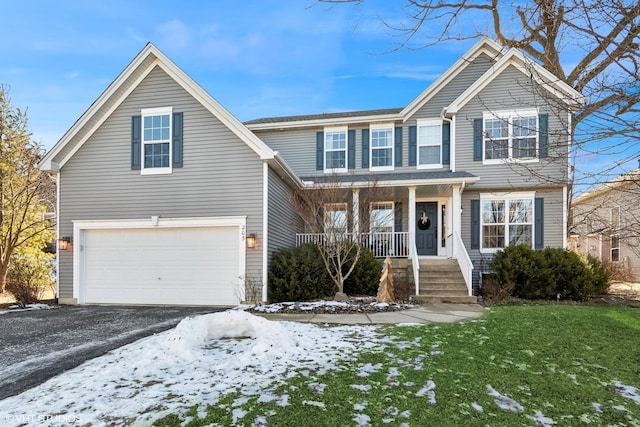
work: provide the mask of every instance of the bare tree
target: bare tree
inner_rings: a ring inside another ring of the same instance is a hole
[[[405,0],[399,7],[403,16],[381,16],[381,21],[400,41],[395,49],[418,49],[453,40],[477,39],[483,36],[494,38],[505,47],[521,49],[559,79],[585,95],[587,102],[580,110],[575,112],[570,129],[574,138],[574,157],[585,157],[611,155],[612,160],[607,168],[601,171],[575,170],[578,185],[587,186],[607,181],[612,171],[638,154],[640,142],[640,37],[640,0],[532,0],[520,2],[509,2],[494,0]],[[319,0],[319,3],[341,4],[347,2],[365,9],[369,0]]]
[[[13,106],[5,86],[0,85],[0,255],[0,292],[4,292],[8,272],[13,255],[31,245],[41,250],[55,235],[53,228],[55,221],[45,213],[51,212],[55,202],[55,184],[49,175],[39,169],[38,164],[42,156],[42,147],[31,139],[31,135],[28,130],[26,113]]]
[[[336,286],[337,296],[344,296],[344,284],[355,268],[364,247],[376,250],[381,245],[386,251],[397,243],[393,239],[393,233],[377,232],[377,224],[388,222],[390,218],[376,214],[375,203],[391,199],[390,190],[378,186],[374,180],[356,184],[347,184],[335,175],[321,184],[293,190],[291,194],[291,204],[304,221],[308,232],[305,243],[313,243],[317,245],[328,273]],[[386,216],[390,215],[393,222],[393,212],[387,212]]]

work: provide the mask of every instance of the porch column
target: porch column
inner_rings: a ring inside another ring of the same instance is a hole
[[[360,189],[356,188],[352,190],[352,207],[353,229],[353,235],[355,239],[360,235],[360,229],[359,206],[359,190]]]
[[[452,188],[452,209],[451,209],[453,233],[457,233],[461,238],[461,218],[462,214],[461,193],[461,185],[453,185]]]
[[[408,187],[409,192],[408,203],[408,228],[410,247],[412,251],[415,247],[415,239],[416,209],[416,187]]]

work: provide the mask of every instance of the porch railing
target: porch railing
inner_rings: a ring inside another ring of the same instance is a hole
[[[409,256],[409,232],[382,232],[380,233],[364,233],[360,234],[360,239],[362,246],[370,250],[375,257],[383,258],[387,256],[394,258],[405,258]],[[308,233],[304,234],[296,234],[296,246],[309,243],[324,245],[330,239],[337,237],[333,235],[328,235],[321,233]],[[349,233],[345,234],[341,234],[339,238],[349,239],[353,238],[352,234]]]
[[[452,241],[453,245],[453,256],[457,261],[464,278],[468,291],[468,296],[472,296],[472,274],[474,267],[472,262],[467,252],[463,242],[458,233],[454,232]]]

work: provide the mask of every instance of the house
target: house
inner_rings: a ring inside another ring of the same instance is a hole
[[[640,280],[640,207],[638,203],[640,191],[640,168],[619,176],[581,195],[573,200],[570,215],[570,248],[579,252],[588,253],[603,262],[616,265],[633,280]]]
[[[289,201],[292,189],[320,188],[335,180],[350,196],[344,204],[327,206],[328,219],[360,214],[364,209],[371,217],[384,218],[393,211],[393,221],[375,225],[374,236],[394,242],[375,255],[406,259],[419,294],[431,265],[448,260],[463,279],[464,295],[470,297],[484,267],[495,251],[513,243],[565,247],[568,162],[571,111],[580,105],[582,96],[516,50],[507,50],[485,37],[404,108],[259,119],[241,123],[152,44],[148,44],[44,157],[40,167],[57,173],[59,225],[59,255],[58,299],[61,303],[176,304],[232,305],[244,300],[267,300],[267,270],[272,252],[305,240],[306,226]],[[374,180],[391,195],[361,209],[358,189]]]

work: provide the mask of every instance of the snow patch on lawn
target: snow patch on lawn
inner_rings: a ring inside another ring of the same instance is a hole
[[[513,412],[520,413],[524,411],[524,407],[514,400],[508,396],[502,394],[495,390],[491,385],[487,385],[487,390],[488,394],[494,397],[494,401],[498,407],[504,410]]]
[[[614,391],[626,398],[630,399],[636,403],[640,404],[640,391],[636,388],[632,386],[626,385],[616,381],[613,385]]]

